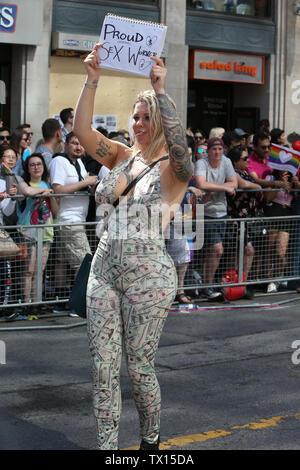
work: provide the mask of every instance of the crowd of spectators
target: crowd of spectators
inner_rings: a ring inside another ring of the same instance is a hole
[[[240,230],[240,224],[232,219],[245,219],[243,270],[245,280],[257,281],[288,276],[299,276],[299,280],[290,285],[300,293],[300,239],[297,235],[300,222],[284,217],[300,214],[299,177],[286,171],[273,170],[267,165],[272,143],[288,147],[286,135],[283,129],[271,129],[268,121],[263,119],[254,135],[238,128],[229,131],[217,126],[206,135],[201,129],[186,129],[186,135],[189,151],[194,164],[194,174],[189,184],[183,203],[203,205],[204,221],[204,244],[202,249],[192,249],[193,234],[184,234],[179,238],[174,237],[174,228],[171,222],[170,236],[166,242],[167,248],[174,261],[178,275],[178,289],[176,300],[182,304],[192,303],[191,291],[185,290],[187,276],[191,277],[198,287],[194,293],[209,300],[222,300],[224,296],[223,290],[210,286],[221,282],[224,271],[238,269]],[[2,123],[0,130],[0,227],[16,225],[19,229],[8,229],[9,235],[20,248],[25,246],[24,252],[17,262],[0,257],[0,306],[8,303],[7,288],[8,270],[10,274],[10,296],[25,304],[21,314],[20,309],[0,308],[0,315],[10,320],[38,313],[37,298],[37,232],[34,226],[57,223],[62,225],[59,230],[43,227],[42,273],[51,259],[50,277],[53,281],[54,298],[66,297],[66,283],[67,273],[71,273],[71,283],[86,253],[94,251],[97,241],[94,231],[87,233],[86,222],[96,222],[96,209],[93,194],[96,184],[110,171],[87,154],[72,130],[74,114],[73,108],[66,108],[60,112],[60,119],[46,119],[41,128],[43,138],[32,148],[32,131],[29,123],[20,124],[13,132]],[[105,128],[98,128],[103,134],[131,146],[129,133],[124,129],[109,134]],[[271,293],[279,289],[281,283],[277,281],[267,284],[267,291]],[[58,304],[53,309],[57,312],[67,309],[67,305]],[[289,142],[296,151],[300,150],[300,141]],[[278,219],[266,222],[266,217],[278,217]],[[14,281],[20,269],[19,282]],[[252,222],[250,218],[263,218]]]

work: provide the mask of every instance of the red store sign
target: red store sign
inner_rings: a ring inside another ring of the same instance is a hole
[[[220,81],[245,83],[260,84],[264,84],[265,57],[232,53],[215,52],[198,50],[192,50],[190,54],[189,67],[189,78],[196,79]]]

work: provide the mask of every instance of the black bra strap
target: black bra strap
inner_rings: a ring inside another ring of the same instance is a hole
[[[153,162],[148,166],[127,186],[123,192],[120,197],[127,195],[130,190],[131,190],[133,186],[137,184],[138,181],[146,174],[159,162],[163,160],[165,160],[169,158],[168,155],[165,156]],[[118,198],[113,204],[113,206],[116,208],[118,206],[120,198]]]

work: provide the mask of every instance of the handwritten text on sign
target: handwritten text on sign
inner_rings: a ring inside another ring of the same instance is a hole
[[[159,26],[158,29],[155,24],[130,21],[127,22],[125,18],[120,21],[118,17],[108,16],[106,22],[104,22],[100,37],[100,42],[102,43],[102,47],[99,51],[102,67],[121,70],[146,76],[148,76],[153,62],[150,58],[152,56],[159,56],[163,47],[165,37],[166,27]]]

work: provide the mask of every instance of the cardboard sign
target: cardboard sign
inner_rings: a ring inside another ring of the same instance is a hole
[[[101,61],[101,68],[105,68],[127,72],[143,76],[148,77],[154,62],[150,57],[155,56],[160,57],[166,37],[167,27],[157,23],[149,22],[107,14],[104,20],[99,40],[103,45],[98,51]]]

